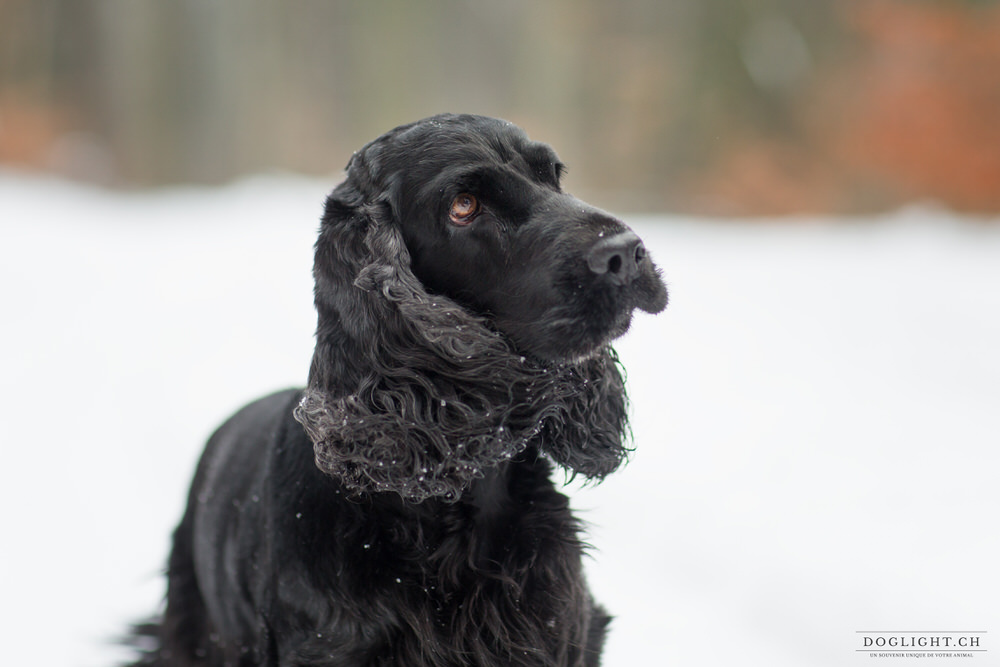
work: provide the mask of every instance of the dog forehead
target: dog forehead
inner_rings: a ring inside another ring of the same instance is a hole
[[[411,156],[415,155],[424,159],[450,159],[479,160],[503,163],[511,163],[522,159],[532,164],[559,162],[555,152],[546,144],[530,140],[523,129],[511,122],[485,116],[445,114],[431,117],[397,129],[387,134],[393,147]]]
[[[485,119],[493,122],[471,121],[446,123],[433,120],[416,124],[409,130],[399,135],[393,143],[398,153],[425,161],[484,161],[505,163],[516,159],[528,141],[523,131],[515,125],[492,119]]]
[[[369,143],[354,155],[348,165],[348,172],[356,175],[355,182],[365,191],[373,189],[405,196],[440,188],[443,183],[452,182],[483,168],[499,167],[532,181],[544,183],[558,189],[563,166],[553,150],[547,144],[530,140],[524,130],[510,122],[490,117],[462,114],[442,114],[397,127]]]

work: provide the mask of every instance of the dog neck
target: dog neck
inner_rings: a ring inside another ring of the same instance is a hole
[[[510,495],[509,487],[511,474],[511,463],[503,463],[486,472],[483,478],[474,481],[463,495],[462,500],[476,508],[478,519],[487,521],[501,512]]]

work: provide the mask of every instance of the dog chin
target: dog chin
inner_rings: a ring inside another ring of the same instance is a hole
[[[584,322],[571,326],[566,326],[562,331],[550,333],[544,341],[533,341],[529,344],[522,345],[520,341],[514,340],[515,346],[529,356],[544,364],[573,365],[585,362],[601,354],[612,342],[626,333],[630,328],[632,317],[632,310],[622,313],[603,334],[581,335],[580,331],[588,328]]]

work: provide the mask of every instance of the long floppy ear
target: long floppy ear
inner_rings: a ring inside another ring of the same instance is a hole
[[[582,387],[563,408],[547,420],[543,436],[542,449],[556,462],[572,472],[581,474],[588,478],[600,480],[617,469],[626,460],[629,449],[625,442],[630,436],[627,413],[628,403],[624,382],[623,369],[613,348],[607,347],[596,356],[573,366],[562,367],[561,374],[578,375],[581,380]]]
[[[510,362],[508,345],[481,321],[447,298],[429,295],[409,269],[409,256],[390,207],[383,202],[359,203],[349,184],[337,188],[328,202],[316,253],[317,344],[306,392],[295,414],[313,441],[317,465],[353,491],[395,491],[408,500],[418,502],[432,496],[453,500],[486,469],[524,450],[541,425],[517,433],[507,427],[506,390],[502,383],[483,387],[483,380],[492,376],[482,365],[498,367]]]
[[[624,459],[625,397],[621,374],[610,349],[581,364],[547,365],[524,358],[488,322],[443,296],[429,294],[410,270],[410,258],[392,208],[384,199],[373,200],[361,191],[368,171],[353,175],[350,168],[348,179],[329,197],[316,250],[315,299],[318,315],[317,339],[308,388],[295,413],[313,442],[318,467],[356,492],[392,491],[415,503],[433,496],[453,502],[476,477],[533,445],[572,471],[599,479],[615,469]]]

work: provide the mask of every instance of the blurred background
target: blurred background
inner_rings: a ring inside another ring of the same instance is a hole
[[[919,629],[989,632],[976,664],[1000,664],[1000,574],[1000,484],[1000,1],[936,0],[0,0],[0,526],[0,632],[8,665],[106,667],[126,659],[115,643],[129,624],[153,612],[164,596],[162,568],[197,458],[208,435],[241,404],[276,389],[304,384],[313,346],[312,248],[323,201],[353,151],[393,126],[446,110],[507,118],[554,147],[569,166],[566,188],[592,204],[626,215],[666,275],[672,302],[658,317],[642,315],[615,345],[628,372],[636,450],[630,465],[598,486],[568,489],[595,546],[586,565],[593,592],[616,616],[604,664],[840,666],[869,662],[858,631]]]
[[[553,144],[570,167],[569,188],[616,210],[732,215],[811,213],[857,214],[892,209],[905,202],[933,200],[957,211],[996,212],[1000,206],[1000,8],[994,1],[972,0],[427,0],[248,2],[244,0],[62,0],[0,0],[0,164],[121,188],[184,184],[219,184],[271,169],[323,176],[337,173],[353,150],[390,127],[441,111],[469,111],[502,117],[524,126],[532,137]]]

